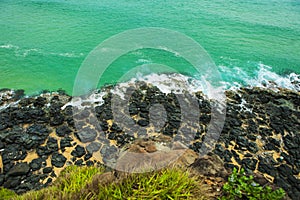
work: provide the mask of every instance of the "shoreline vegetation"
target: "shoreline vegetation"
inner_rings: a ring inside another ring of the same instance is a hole
[[[150,128],[145,133],[149,139],[139,140],[141,132],[134,136],[129,135],[114,122],[111,107],[111,93],[102,96],[104,101],[82,102],[80,109],[70,104],[71,97],[62,91],[41,94],[36,96],[25,97],[24,91],[0,90],[0,181],[1,193],[6,193],[6,188],[20,195],[12,199],[33,199],[42,199],[43,192],[64,195],[74,195],[78,189],[86,195],[97,194],[87,190],[94,187],[88,184],[97,184],[109,177],[121,178],[124,174],[103,167],[103,165],[118,159],[112,156],[121,148],[126,152],[142,153],[148,156],[173,151],[170,142],[183,122],[180,122],[180,109],[175,95],[162,93],[156,86],[146,85],[133,93],[130,103],[129,111],[136,124],[145,127],[149,125],[149,108],[156,103],[164,105],[168,119],[164,127],[157,133]],[[228,186],[233,174],[240,176],[233,169],[243,170],[248,179],[243,179],[246,183],[252,175],[256,183],[264,188],[270,187],[269,193],[279,197],[283,193],[277,189],[282,188],[286,193],[285,199],[297,199],[300,195],[300,96],[299,92],[279,88],[277,92],[263,88],[240,88],[234,91],[226,90],[226,116],[225,123],[217,143],[212,147],[213,151],[204,157],[199,158],[198,154],[202,145],[210,145],[204,143],[205,136],[211,117],[211,110],[210,101],[200,92],[195,95],[199,100],[200,116],[199,120],[200,128],[183,155],[175,161],[175,165],[183,167],[183,172],[176,168],[165,168],[145,174],[146,178],[141,174],[132,175],[132,182],[126,181],[119,185],[105,183],[104,191],[114,195],[115,199],[120,195],[125,195],[129,198],[132,194],[159,195],[164,192],[174,199],[180,199],[178,195],[203,194],[203,199],[214,199],[225,195],[224,184]],[[93,106],[98,123],[103,131],[100,133],[93,129],[93,122],[89,121],[90,112],[88,106]],[[159,181],[170,185],[161,188],[156,183],[146,184],[148,180]],[[79,124],[86,134],[82,135],[77,129]],[[76,181],[82,181],[88,185],[82,184],[77,189]],[[124,187],[131,188],[126,195]],[[178,191],[178,185],[183,186],[182,191]],[[147,188],[142,188],[140,184],[144,183]],[[71,199],[66,197],[54,196],[58,198]],[[201,184],[200,188],[192,184]],[[193,173],[186,169],[194,169]],[[77,121],[75,127],[74,116]],[[33,198],[29,195],[38,195]],[[204,196],[208,194],[213,196]]]
[[[195,165],[191,167],[177,167],[171,166],[155,171],[144,173],[131,174],[114,171],[105,171],[105,167],[98,167],[74,166],[76,165],[65,168],[53,184],[50,186],[37,191],[30,191],[22,195],[18,195],[11,190],[0,187],[0,192],[2,199],[23,200],[72,199],[165,199],[193,199],[197,200],[212,199],[257,199],[274,200],[289,199],[283,190],[274,186],[264,185],[262,186],[254,181],[252,176],[246,176],[242,168],[238,174],[236,168],[228,177],[228,181],[223,186],[219,185],[207,184],[207,180],[220,179],[225,177],[211,177],[212,174],[205,174],[205,170],[197,171]],[[201,160],[202,163],[208,164],[207,160]],[[196,162],[199,162],[199,158]]]

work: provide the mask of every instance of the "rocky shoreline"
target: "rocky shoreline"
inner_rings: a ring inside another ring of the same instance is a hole
[[[0,90],[0,185],[13,190],[20,194],[33,189],[39,189],[48,185],[55,179],[62,169],[69,165],[99,165],[106,164],[117,158],[112,158],[119,149],[125,149],[140,138],[146,136],[152,141],[152,145],[146,147],[140,144],[134,151],[150,154],[170,147],[168,142],[176,136],[178,129],[182,125],[180,107],[175,95],[162,93],[158,88],[146,85],[133,93],[132,97],[129,102],[129,112],[136,125],[146,128],[150,123],[149,112],[150,106],[158,103],[164,106],[166,112],[167,120],[159,132],[150,128],[143,132],[138,131],[134,134],[128,134],[128,130],[124,130],[115,123],[111,107],[112,94],[108,92],[100,101],[88,102],[82,101],[81,106],[70,104],[72,98],[63,92],[47,93],[31,97],[24,97],[24,91]],[[222,159],[226,168],[242,167],[249,173],[260,173],[270,182],[284,189],[292,199],[297,199],[300,195],[300,93],[284,89],[275,92],[271,90],[259,88],[242,88],[235,91],[226,91],[226,116],[225,123],[218,141],[213,147],[213,153]],[[192,151],[199,152],[203,143],[211,117],[211,108],[210,103],[201,92],[195,94],[199,100],[200,115],[199,119],[200,127],[193,139],[188,146]],[[86,107],[93,107],[97,121],[91,121],[92,114]],[[95,124],[102,128],[100,132],[95,128]]]

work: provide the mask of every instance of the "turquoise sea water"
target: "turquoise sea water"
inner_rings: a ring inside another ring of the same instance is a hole
[[[265,79],[276,80],[282,79],[282,85],[286,80],[298,78],[293,73],[300,74],[300,0],[294,0],[191,0],[187,1],[171,0],[154,0],[150,1],[134,0],[88,0],[84,1],[74,0],[0,0],[0,88],[25,89],[27,94],[33,94],[45,89],[54,90],[61,88],[71,94],[77,72],[81,64],[91,50],[106,39],[114,35],[130,29],[145,27],[160,27],[178,31],[194,39],[208,52],[218,67],[224,81],[230,84],[257,84]],[[103,83],[113,83],[131,68],[141,64],[158,63],[174,67],[184,74],[193,75],[185,60],[169,52],[145,49],[121,57],[112,64],[103,77]],[[156,72],[146,68],[146,72]]]

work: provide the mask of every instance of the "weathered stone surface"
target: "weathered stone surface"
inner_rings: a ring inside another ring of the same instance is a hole
[[[76,133],[77,138],[82,142],[87,143],[85,142],[90,142],[95,141],[95,140],[97,136],[97,132],[95,130],[88,127],[87,127],[85,128],[84,128],[80,130],[78,130],[80,131]]]
[[[83,147],[79,145],[77,145],[73,151],[71,153],[72,156],[79,158],[86,154],[86,152],[84,148],[85,147]]]
[[[86,147],[87,151],[91,154],[98,151],[100,149],[101,145],[101,144],[97,142],[93,142],[91,143]]]
[[[56,167],[59,168],[63,167],[67,159],[66,158],[66,157],[61,154],[57,153],[53,153],[51,159],[51,164]]]
[[[52,168],[64,167],[66,156],[59,153],[74,155],[68,162],[80,165],[92,165],[97,163],[91,160],[93,152],[99,152],[104,163],[116,162],[119,148],[125,147],[139,137],[147,138],[149,133],[158,134],[162,133],[172,139],[176,137],[180,141],[192,140],[189,147],[196,152],[200,151],[203,145],[213,149],[214,154],[218,155],[224,162],[224,166],[229,168],[238,167],[244,167],[247,173],[252,173],[255,169],[265,176],[273,178],[278,185],[288,189],[290,195],[299,194],[300,150],[300,132],[300,100],[299,93],[283,90],[275,92],[258,88],[242,88],[236,91],[226,91],[227,98],[226,119],[218,143],[215,147],[211,147],[209,142],[203,142],[209,129],[208,125],[219,125],[211,121],[212,102],[205,99],[201,92],[196,93],[200,110],[200,114],[195,110],[190,111],[187,119],[199,118],[200,127],[191,138],[178,133],[179,127],[188,132],[194,130],[181,122],[182,111],[176,94],[164,94],[155,87],[149,87],[145,84],[138,90],[132,87],[132,95],[129,101],[129,112],[136,126],[122,129],[114,122],[111,107],[112,94],[109,93],[103,97],[104,103],[95,107],[97,121],[90,118],[93,113],[88,109],[79,109],[74,106],[63,107],[71,98],[63,94],[24,98],[16,106],[12,106],[0,111],[0,147],[3,166],[0,176],[0,184],[11,188],[20,193],[42,186],[41,182],[50,183],[56,176],[53,170],[45,168],[45,161],[50,155]],[[16,162],[23,162],[27,155],[35,151],[39,157],[28,162],[30,170],[26,175],[14,176],[9,180],[2,179],[12,170]],[[159,150],[157,145],[149,145],[141,144],[131,149],[135,152],[155,155]],[[158,123],[151,122],[151,118],[158,119],[163,113],[166,117],[165,121]],[[154,129],[143,130],[150,123],[159,126]],[[151,110],[156,103],[162,106],[152,114]],[[41,168],[44,172],[44,177],[35,175]],[[87,143],[86,149],[79,147],[81,142]],[[155,159],[160,160],[164,157],[157,153]],[[100,133],[91,127],[102,127]],[[73,140],[73,131],[80,142]],[[81,106],[90,106],[91,102],[85,102]],[[16,96],[16,100],[23,95],[22,91]],[[6,103],[0,98],[0,105]],[[57,137],[49,134],[56,132]],[[68,148],[76,146],[73,151]],[[155,141],[158,145],[160,141]]]
[[[29,172],[30,168],[28,164],[26,163],[19,163],[17,164],[12,168],[8,171],[7,175],[10,176],[18,176],[25,175]]]
[[[68,126],[64,125],[57,127],[56,130],[56,134],[61,137],[64,137],[65,135],[69,135],[72,131]]]
[[[206,155],[206,156],[198,158],[191,166],[193,169],[197,170],[197,172],[203,175],[207,176],[211,176],[216,177],[216,176],[223,177],[224,179],[228,176],[228,172],[227,171],[224,167],[224,164],[222,160],[218,157],[214,155]]]
[[[38,159],[33,159],[30,163],[30,168],[34,171],[41,169],[41,168],[43,164],[43,162],[44,162],[46,161],[41,158],[36,158]]]

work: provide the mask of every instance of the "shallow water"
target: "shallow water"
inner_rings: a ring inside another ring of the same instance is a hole
[[[298,77],[292,73],[300,74],[300,3],[296,0],[259,0],[252,1],[232,0],[224,2],[220,0],[208,1],[191,0],[184,3],[178,0],[129,1],[117,0],[89,0],[85,1],[71,0],[1,0],[0,5],[0,70],[0,88],[25,89],[27,94],[33,94],[45,89],[54,90],[61,88],[71,94],[75,77],[82,62],[95,47],[106,39],[121,32],[131,29],[143,27],[160,27],[178,31],[194,39],[206,50],[218,67],[223,80],[228,87],[238,85],[262,85],[265,80],[275,80],[282,79],[277,83],[287,88],[292,81]],[[158,72],[157,70],[147,66],[147,64],[158,63],[169,66],[184,74],[191,76],[195,75],[191,66],[182,58],[170,52],[158,50],[143,49],[138,51],[132,52],[117,59],[106,72],[102,78],[100,84],[116,82],[124,74],[137,65],[143,65],[140,71],[141,75]]]

